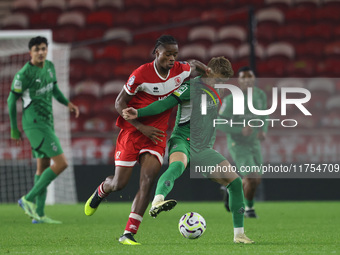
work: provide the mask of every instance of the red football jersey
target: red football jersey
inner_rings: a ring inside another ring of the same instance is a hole
[[[124,86],[125,91],[130,95],[134,95],[128,104],[128,106],[137,109],[145,107],[154,102],[165,98],[180,86],[184,80],[190,76],[191,69],[189,64],[185,62],[175,62],[174,66],[170,70],[167,77],[163,78],[158,72],[155,66],[155,61],[145,64],[136,69],[130,76],[128,81]],[[168,127],[168,122],[172,109],[170,109],[158,115],[140,118],[138,120],[145,125],[153,126],[165,132]],[[122,129],[134,131],[136,128],[119,116],[116,125]]]

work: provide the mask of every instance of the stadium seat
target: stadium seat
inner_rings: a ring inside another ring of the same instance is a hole
[[[158,8],[158,7],[155,9],[148,10],[142,13],[141,19],[144,26],[154,26],[162,24],[167,24],[170,22],[170,18],[171,14],[168,9],[164,8]]]
[[[89,13],[86,18],[86,21],[87,25],[94,25],[101,26],[106,29],[112,27],[113,25],[113,13],[108,11],[96,11]]]
[[[171,21],[175,23],[189,20],[197,20],[197,22],[201,21],[201,17],[202,11],[200,8],[194,7],[188,7],[183,9],[181,7],[180,9],[176,11],[176,15],[172,15],[171,17]]]
[[[113,72],[116,61],[114,60],[105,59],[101,60],[97,60],[93,65],[92,63],[92,72],[90,76],[91,78],[101,82],[102,83],[113,78],[114,72]]]
[[[308,27],[305,29],[304,36],[307,41],[309,40],[313,40],[328,41],[332,39],[332,35],[333,25],[334,24],[322,22],[312,26]]]
[[[190,28],[186,26],[187,27],[179,27],[168,29],[165,32],[164,30],[164,34],[167,34],[174,35],[175,38],[179,44],[181,46],[183,45],[188,43],[187,38],[188,33],[190,29]],[[181,47],[180,48],[179,50],[181,50]],[[155,45],[155,42],[154,43]]]
[[[65,43],[69,43],[75,41],[77,34],[78,29],[76,27],[72,26],[66,26],[68,25],[64,26],[58,27],[53,30],[53,40],[56,42]]]
[[[272,24],[262,24],[258,26],[256,30],[256,38],[259,43],[264,46],[265,46],[273,42],[274,41],[276,41],[276,33],[278,29],[278,27]]]
[[[208,51],[208,55],[209,61],[212,57],[225,56],[227,59],[232,60],[237,57],[236,51],[233,45],[231,44],[223,43],[219,43],[221,44],[216,44],[211,47],[210,48]]]
[[[59,26],[66,26],[70,27],[70,26],[78,28],[81,28],[85,26],[85,16],[81,13],[76,11],[74,12],[65,12],[60,15],[58,19],[57,24]]]
[[[257,76],[264,78],[280,77],[284,77],[286,74],[286,72],[287,60],[279,59],[270,59],[272,60],[267,60],[259,61],[257,65],[257,71],[259,75]]]
[[[285,11],[285,24],[310,24],[314,18],[314,10],[311,10],[307,8],[292,8]]]
[[[86,26],[78,31],[76,36],[76,40],[79,41],[83,41],[95,39],[101,39],[103,36],[106,30],[103,26],[100,26],[94,25],[92,26]]]
[[[105,83],[102,88],[102,96],[104,97],[108,96],[117,95],[119,94],[123,87],[126,82],[126,80],[112,80]]]
[[[126,62],[134,62],[138,63],[143,62],[147,62],[152,61],[152,53],[153,47],[152,49],[149,45],[145,45],[141,44],[139,45],[134,45],[127,47],[123,50],[122,56],[122,60]]]
[[[245,29],[243,27],[239,26],[226,26],[221,28],[220,28],[218,32],[217,33],[217,41],[219,42],[230,43],[237,47],[241,44],[244,43],[247,38],[247,34]]]
[[[94,51],[94,59],[99,60],[110,60],[118,62],[121,60],[122,56],[122,48],[116,45],[108,45],[104,47],[97,47]]]
[[[290,77],[314,77],[317,63],[317,60],[316,60],[308,58],[304,59],[299,59],[295,61],[289,61],[287,64],[286,71],[287,69],[287,75]]]
[[[267,8],[265,9],[260,9],[260,10],[256,12],[255,17],[256,15],[257,24],[259,25],[264,23],[271,24],[280,25],[284,23],[285,17],[282,11],[276,8]]]
[[[246,44],[242,44],[237,50],[237,55],[239,60],[244,60],[249,58],[250,52],[250,47],[248,43],[244,43]],[[255,47],[255,55],[258,60],[264,59],[265,57],[265,53],[264,49],[261,45],[257,44]]]
[[[75,118],[74,114],[70,115],[70,121],[71,131],[72,135],[83,131],[83,124],[86,118],[86,115],[82,114],[80,114],[78,118]],[[77,106],[79,107],[78,104]]]
[[[125,11],[133,10],[133,9],[137,10],[142,11],[148,10],[152,8],[152,0],[142,0],[144,1],[136,0],[124,0],[124,7]]]
[[[267,7],[276,8],[282,10],[290,9],[293,4],[293,0],[265,0],[265,4]]]
[[[275,31],[277,41],[282,41],[292,43],[296,43],[302,40],[303,40],[303,35],[306,28],[307,27],[303,24],[287,24],[289,25],[281,26]]]
[[[248,11],[247,9],[243,9],[238,11],[232,12],[229,14],[227,18],[227,24],[231,24],[239,26],[246,26],[248,23]]]
[[[315,14],[315,19],[319,21],[327,22],[331,22],[338,23],[340,20],[339,14],[340,12],[340,1],[338,7],[328,7],[320,8],[316,9]]]
[[[94,10],[95,5],[94,0],[69,0],[68,6],[68,10],[71,11],[76,11],[82,13],[83,15],[87,15],[89,13]]]
[[[100,132],[98,133],[105,132],[109,132],[113,130],[113,126],[116,120],[117,116],[116,114],[116,116],[109,114],[105,113],[103,114],[97,114],[85,120],[83,124],[83,130],[86,132],[92,131],[93,132]]]
[[[269,45],[268,46],[266,49],[266,57],[269,59],[274,59],[272,58],[279,59],[289,59],[289,60],[293,59],[295,55],[295,51],[293,46],[290,44],[283,42],[276,42],[278,43],[273,43]]]
[[[16,0],[12,5],[12,13],[20,13],[24,14],[28,16],[38,11],[39,7],[38,2],[37,0]]]
[[[71,62],[73,60],[82,60],[88,62],[86,63],[92,62],[93,58],[93,53],[91,49],[86,47],[82,47],[84,48],[75,48],[71,49],[70,58]]]
[[[331,58],[332,59],[326,59],[325,61],[321,62],[319,62],[316,69],[316,73],[318,76],[329,77],[338,77],[339,75],[338,65],[339,67],[340,65],[340,60]]]
[[[338,0],[323,0],[323,6],[328,7],[335,8],[339,8],[340,6],[340,1]]]
[[[215,27],[207,26],[198,26],[190,29],[188,36],[188,42],[191,43],[199,43],[204,45],[207,47],[212,45],[216,39],[216,32],[214,28]]]
[[[319,93],[324,93],[329,96],[335,93],[335,87],[334,83],[332,79],[322,78],[314,78],[309,80],[308,81],[307,86],[306,86],[309,91],[313,92],[317,91]]]
[[[125,63],[127,64],[120,64],[117,66],[113,68],[114,78],[114,79],[118,79],[127,80],[133,71],[137,68],[138,68],[138,65],[130,63]]]
[[[207,54],[206,48],[203,45],[199,44],[188,44],[184,46],[179,50],[179,58],[182,60],[196,59],[200,61],[205,62],[206,58],[207,58],[206,54]]]
[[[62,12],[51,10],[47,10],[45,11],[41,11],[30,16],[30,28],[39,29],[52,29],[56,27],[57,23],[57,21],[61,13]]]
[[[88,115],[92,113],[93,111],[93,106],[96,102],[97,101],[97,97],[88,94],[86,95],[81,95],[81,94],[71,98],[72,103],[73,103],[78,106],[80,112],[80,116],[84,115]]]
[[[115,42],[116,43],[121,43],[124,45],[129,44],[131,43],[133,38],[130,30],[126,28],[113,28],[106,31],[103,37],[104,40],[111,40]]]
[[[201,8],[203,10],[210,7],[210,3],[208,1],[204,0],[186,0],[179,3],[181,4],[181,8],[185,8],[189,7],[189,8],[193,6]]]
[[[42,0],[40,4],[40,12],[51,11],[58,12],[59,14],[64,11],[67,7],[66,0],[57,0],[59,1],[51,0]]]
[[[19,13],[15,14],[11,14],[5,17],[2,21],[2,29],[5,30],[12,30],[21,29],[25,29],[29,27],[29,18],[24,14]]]
[[[143,32],[143,30],[140,30],[134,35],[134,39],[133,39],[135,42],[147,44],[151,47],[149,48],[153,48],[155,44],[157,39],[162,35],[164,34],[164,31],[163,31]]]
[[[97,97],[95,98],[99,98],[101,95],[101,87],[99,83],[94,81],[89,80],[85,80],[78,83],[74,86],[74,93],[76,96],[79,95],[91,95]]]
[[[115,12],[120,11],[123,9],[124,5],[124,1],[122,0],[97,0],[97,11],[107,11],[113,13],[117,13]]]
[[[340,41],[334,41],[336,42],[332,42],[325,45],[324,52],[326,57],[329,58],[333,58],[338,59],[340,56]]]
[[[309,41],[305,41],[295,45],[295,49],[296,55],[298,59],[314,59],[319,60],[323,58],[324,56],[324,49],[325,43],[321,41],[317,40],[313,40]]]
[[[93,110],[95,114],[108,114],[115,118],[117,118],[119,114],[118,113],[115,108],[115,101],[118,95],[118,93],[114,94],[109,94],[102,97],[94,106]]]
[[[116,13],[114,17],[114,23],[115,27],[122,27],[127,28],[133,30],[137,28],[142,27],[143,24],[141,24],[142,17],[142,13],[138,10],[133,9],[127,11]]]
[[[70,76],[70,80],[73,84],[74,83],[78,82],[83,79],[87,76],[87,72],[89,65],[91,68],[91,62],[89,62],[83,59],[72,59],[71,57],[69,69]]]
[[[294,3],[295,7],[304,8],[309,8],[309,9],[313,8],[317,8],[321,5],[322,1],[320,0],[294,0]]]
[[[159,8],[174,9],[178,9],[180,2],[179,4],[179,0],[154,0],[154,5],[158,7]]]

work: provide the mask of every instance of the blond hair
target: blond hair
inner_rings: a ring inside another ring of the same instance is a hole
[[[234,74],[234,70],[233,72],[232,66],[229,60],[222,56],[220,57],[215,57],[210,60],[208,64],[208,67],[210,67],[214,73],[221,74],[228,78],[232,77]]]

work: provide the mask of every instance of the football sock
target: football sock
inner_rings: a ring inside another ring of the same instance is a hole
[[[47,188],[45,187],[42,191],[42,192],[37,195],[36,198],[36,204],[37,208],[36,210],[37,214],[41,217],[45,215],[44,212],[45,204],[47,193]],[[35,175],[34,180],[35,185],[39,180],[40,179],[40,175]]]
[[[104,186],[103,188],[104,182],[103,182],[98,186],[97,193],[99,197],[100,198],[102,199],[108,196],[109,194],[110,193],[106,193],[104,190]]]
[[[229,206],[232,213],[233,221],[234,228],[242,228],[244,225],[244,206],[245,208],[244,199],[243,188],[242,183],[242,179],[239,177],[234,180],[227,186],[229,193]]]
[[[141,223],[143,218],[142,216],[133,212],[131,212],[129,216],[129,218],[125,228],[124,234],[129,233],[136,234]]]
[[[247,200],[245,197],[245,204],[247,209],[251,209],[254,205],[254,199],[250,200]]]
[[[54,173],[50,167],[48,167],[41,175],[38,181],[37,182],[30,191],[25,197],[25,199],[31,202],[35,202],[35,199],[39,193],[40,194],[44,189],[46,189],[49,184],[57,177],[57,174]]]
[[[162,195],[165,197],[169,194],[172,189],[174,185],[175,180],[181,176],[185,169],[185,168],[184,164],[180,161],[175,161],[170,164],[168,168],[161,176],[158,181],[155,194],[158,195]]]
[[[152,205],[153,205],[159,202],[164,201],[164,196],[162,195],[155,195],[154,200],[153,198]]]

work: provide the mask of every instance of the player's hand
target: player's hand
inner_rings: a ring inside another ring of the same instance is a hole
[[[132,120],[137,118],[138,117],[138,113],[136,109],[132,107],[128,107],[130,108],[126,108],[122,110],[122,115],[125,120]]]
[[[14,141],[16,141],[16,145],[21,145],[22,141],[22,139],[21,132],[18,130],[11,130],[11,139]]]
[[[257,135],[257,137],[261,142],[265,140],[266,138],[266,133],[262,131],[259,131]]]
[[[251,127],[247,126],[243,128],[242,131],[242,135],[245,136],[250,136],[251,135],[253,131]]]
[[[164,132],[165,131],[163,131],[151,126],[141,125],[138,128],[139,131],[149,138],[156,144],[158,144],[158,142],[162,142],[163,140],[160,138],[165,137]]]
[[[78,118],[79,114],[79,110],[77,106],[70,102],[69,101],[68,106],[70,112],[74,112],[75,113],[75,117]]]

